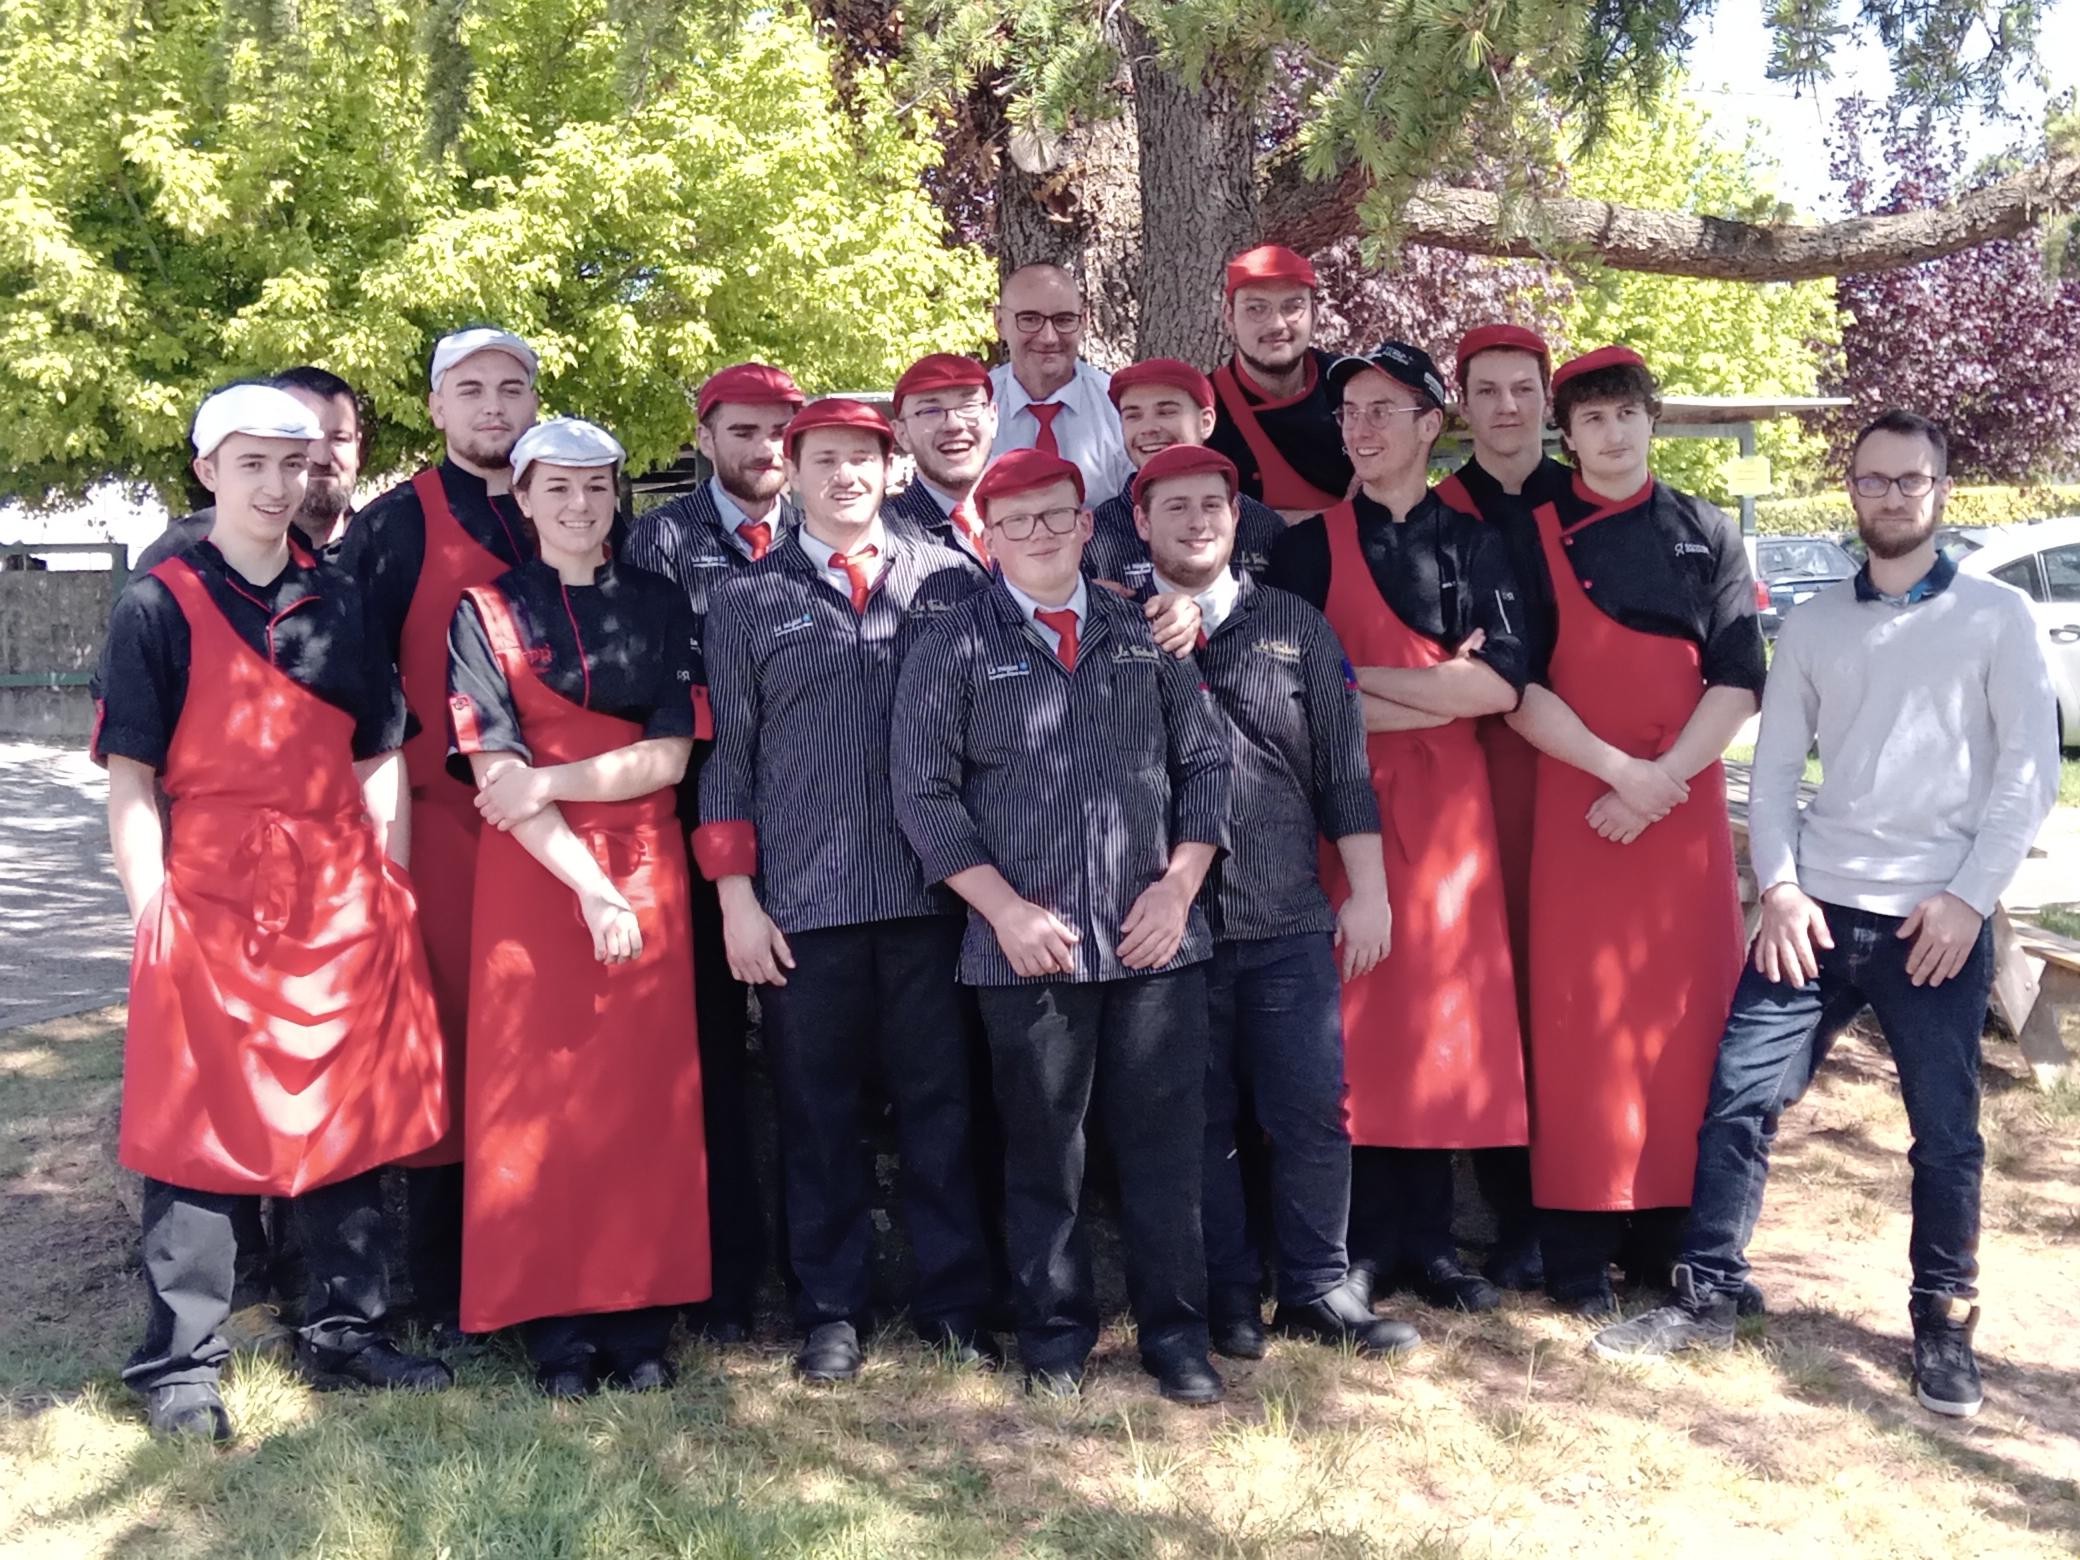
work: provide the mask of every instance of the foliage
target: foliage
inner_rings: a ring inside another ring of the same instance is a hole
[[[1905,406],[1936,418],[1950,435],[1952,470],[1962,478],[2022,483],[2080,473],[2080,276],[2050,277],[2041,241],[2033,238],[1986,245],[1914,267],[1842,278],[1839,294],[1845,319],[1839,389],[1855,403],[1833,426],[1838,453],[1867,419],[1889,406]],[[1954,144],[1913,127],[1888,123],[1868,105],[1854,101],[1844,104],[1834,140],[1834,169],[1853,211],[1891,211],[1941,201],[1961,185],[1962,154]]]
[[[1964,528],[2017,524],[2050,516],[2080,514],[2080,484],[2043,486],[1957,486],[1952,492],[1943,516],[1946,525]],[[1839,488],[1798,498],[1758,500],[1757,529],[1765,534],[1801,534],[1854,531],[1856,522],[1848,497]]]
[[[114,476],[177,494],[187,417],[210,386],[305,359],[331,366],[371,394],[382,423],[374,469],[393,468],[430,449],[422,375],[433,338],[460,323],[491,318],[523,332],[542,350],[545,401],[613,425],[640,466],[671,455],[690,432],[685,387],[727,361],[754,355],[787,365],[814,390],[885,383],[917,353],[976,345],[991,282],[982,257],[947,245],[942,218],[918,186],[938,156],[934,142],[897,114],[882,72],[854,71],[839,112],[828,44],[790,3],[737,16],[726,0],[623,26],[620,0],[301,0],[293,7],[204,0],[10,0],[0,19],[0,474],[0,496],[42,501]]]

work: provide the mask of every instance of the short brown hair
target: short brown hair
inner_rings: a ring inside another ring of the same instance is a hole
[[[1588,402],[1613,402],[1643,406],[1651,417],[1658,418],[1663,409],[1657,382],[1649,370],[1637,364],[1619,363],[1566,377],[1553,393],[1552,415],[1555,427],[1564,433],[1576,408]]]

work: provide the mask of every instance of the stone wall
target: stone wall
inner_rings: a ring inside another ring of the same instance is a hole
[[[113,601],[114,575],[98,570],[11,570],[0,571],[0,673],[8,683],[23,676],[91,673],[98,657]],[[28,737],[54,741],[85,740],[92,732],[93,704],[86,686],[26,687],[0,685],[0,737]]]

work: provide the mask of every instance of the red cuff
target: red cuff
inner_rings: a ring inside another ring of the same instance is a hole
[[[474,704],[465,694],[451,692],[448,701],[456,751],[464,755],[483,751],[483,738],[476,718]]]
[[[702,824],[693,831],[692,844],[695,859],[705,877],[711,881],[718,881],[728,876],[755,876],[757,865],[757,841],[755,825],[749,821],[729,820]]]
[[[712,741],[714,737],[714,722],[709,690],[706,686],[697,686],[692,688],[692,704],[694,715],[694,728],[693,735],[696,740]]]

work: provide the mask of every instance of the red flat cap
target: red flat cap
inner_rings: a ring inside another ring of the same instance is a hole
[[[1065,480],[1073,483],[1080,504],[1086,495],[1081,470],[1069,460],[1034,449],[1026,448],[1010,451],[992,461],[971,492],[976,509],[982,510],[990,500],[1047,486]]]
[[[1263,245],[1244,252],[1230,261],[1226,269],[1226,295],[1230,297],[1242,286],[1271,283],[1285,283],[1313,288],[1318,286],[1316,271],[1307,259],[1291,249],[1278,245]]]
[[[1551,350],[1546,341],[1534,331],[1513,324],[1497,322],[1478,326],[1466,332],[1457,345],[1455,356],[1457,376],[1463,386],[1466,363],[1477,354],[1492,350],[1506,350],[1526,353],[1537,357],[1550,378],[1552,370]]]
[[[1137,507],[1143,505],[1146,488],[1165,479],[1211,472],[1223,475],[1231,498],[1237,493],[1239,482],[1237,469],[1228,457],[1210,447],[1179,444],[1167,447],[1149,459],[1136,474],[1132,483],[1132,498]]]
[[[892,392],[891,411],[900,416],[904,398],[909,395],[952,389],[980,388],[993,400],[993,385],[984,366],[972,358],[960,354],[928,354],[909,367],[897,381]]]
[[[1620,345],[1609,345],[1578,356],[1553,371],[1551,378],[1552,389],[1556,391],[1569,380],[1582,374],[1619,366],[1630,366],[1646,369],[1647,365],[1643,357],[1633,349]]]
[[[810,431],[833,428],[852,429],[872,433],[881,440],[885,451],[893,448],[893,433],[886,418],[879,409],[867,403],[847,398],[831,397],[810,403],[793,416],[783,433],[783,448],[791,460],[795,456],[801,436]]]
[[[700,387],[696,400],[697,417],[705,418],[713,407],[724,402],[752,405],[780,404],[792,408],[800,408],[807,398],[785,371],[761,363],[751,362],[736,365],[717,372]]]
[[[1191,365],[1175,358],[1154,358],[1138,362],[1112,373],[1107,394],[1117,409],[1126,390],[1145,385],[1158,385],[1182,389],[1203,409],[1212,409],[1215,403],[1212,385],[1206,375]]]

